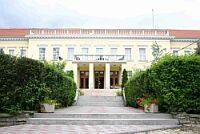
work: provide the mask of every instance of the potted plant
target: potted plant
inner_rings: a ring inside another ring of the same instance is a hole
[[[40,103],[40,112],[45,113],[53,113],[55,110],[55,105],[57,104],[56,101],[57,100],[53,100],[48,97],[43,98],[45,99]]]
[[[142,106],[144,99],[145,98],[137,98],[136,102],[137,106],[139,109],[143,109],[143,104]]]
[[[145,112],[150,112],[155,113],[153,112],[158,112],[158,110],[157,99],[150,97],[145,99],[142,101],[142,107],[143,107]]]

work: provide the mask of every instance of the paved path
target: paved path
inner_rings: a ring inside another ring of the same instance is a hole
[[[170,128],[174,126],[158,125],[152,125],[154,126],[146,125],[147,126],[141,125],[91,125],[93,126],[89,125],[30,125],[26,124],[28,125],[19,125],[15,126],[5,127],[0,128],[0,134],[108,134],[127,133],[133,133],[157,129]]]

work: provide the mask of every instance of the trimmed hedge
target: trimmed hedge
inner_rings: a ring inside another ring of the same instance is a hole
[[[0,73],[1,71],[0,80],[0,111],[13,113],[22,110],[36,110],[39,103],[43,100],[45,96],[49,96],[52,99],[54,99],[62,105],[60,106],[67,106],[72,105],[75,94],[76,86],[74,82],[71,78],[67,77],[66,73],[62,70],[52,65],[35,60],[23,57],[19,58],[3,54],[0,54]],[[47,89],[52,91],[47,95]]]
[[[160,59],[157,63],[153,64],[150,68],[143,72],[139,72],[134,75],[132,79],[128,81],[126,85],[125,90],[128,106],[134,104],[137,98],[144,97],[145,94],[149,94],[153,96],[158,99],[159,110],[163,112],[179,112],[196,113],[200,113],[200,56],[193,55],[187,56],[173,56],[167,55]]]
[[[50,98],[55,100],[63,106],[70,106],[74,103],[73,102],[75,95],[76,89],[76,85],[73,79],[67,75],[64,71],[56,68],[55,67],[48,64],[47,63],[45,67],[46,69],[45,81],[47,88],[48,86],[51,90]],[[66,90],[66,89],[70,89],[71,90]]]

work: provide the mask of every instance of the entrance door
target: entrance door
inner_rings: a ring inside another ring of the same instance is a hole
[[[110,82],[111,88],[115,88],[119,86],[119,82],[118,84],[119,80],[118,77],[119,79],[119,74],[118,76],[119,72],[117,71],[111,71],[110,74]]]
[[[95,71],[95,89],[103,89],[104,87],[104,71]]]
[[[80,71],[80,88],[84,89],[88,89],[89,87],[89,72],[87,71]]]

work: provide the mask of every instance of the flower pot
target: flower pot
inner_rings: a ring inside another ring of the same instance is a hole
[[[53,113],[55,110],[55,105],[53,104],[44,103],[40,105],[40,112],[45,113]]]
[[[149,112],[153,113],[158,112],[158,105],[157,105],[153,103],[152,104],[146,105],[144,106],[144,110],[145,112]]]

